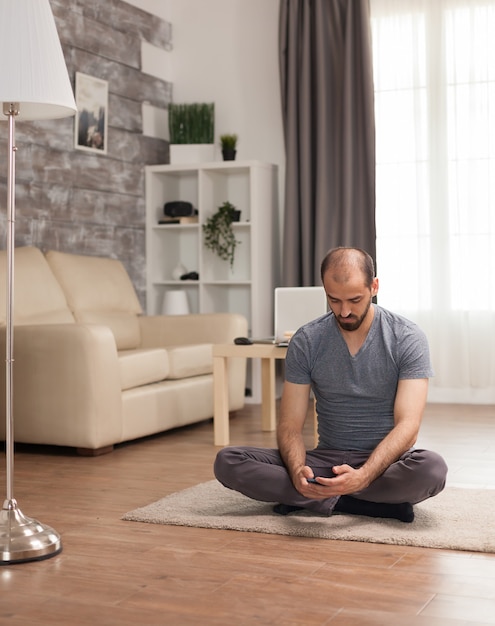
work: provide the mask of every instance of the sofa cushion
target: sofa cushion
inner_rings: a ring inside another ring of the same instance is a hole
[[[151,349],[120,351],[118,354],[122,390],[130,389],[163,380],[168,377],[169,369],[169,361],[167,351],[163,349],[158,348],[156,349]]]
[[[212,373],[213,369],[212,350],[212,343],[206,343],[204,344],[198,344],[167,347],[167,351],[169,359],[169,379],[179,379]]]
[[[23,247],[15,249],[14,265],[15,277],[13,320],[15,325],[44,324],[74,323],[74,317],[69,308],[63,291],[41,251],[34,247]],[[0,325],[6,325],[6,292],[7,270],[7,255],[4,249],[0,254]]]
[[[46,256],[48,262],[63,289],[70,309],[78,322],[100,324],[110,327],[115,337],[118,350],[136,349],[140,343],[140,331],[137,316],[143,312],[132,283],[122,263],[114,259],[77,255],[49,250]]]

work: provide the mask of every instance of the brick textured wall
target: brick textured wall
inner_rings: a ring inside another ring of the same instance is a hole
[[[51,249],[83,254],[107,256],[121,260],[129,272],[144,308],[145,300],[145,222],[144,165],[168,162],[168,142],[142,135],[142,102],[146,101],[155,106],[165,109],[171,98],[171,84],[141,72],[141,39],[165,49],[171,38],[171,24],[119,0],[50,0],[73,88],[75,84],[75,72],[82,72],[108,81],[109,96],[107,154],[100,154],[74,149],[74,118],[35,122],[16,122],[16,246],[33,245],[45,251]],[[0,248],[6,248],[6,226],[7,123],[0,123]]]

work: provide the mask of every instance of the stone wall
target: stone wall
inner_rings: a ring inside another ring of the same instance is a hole
[[[168,162],[168,142],[142,135],[142,105],[144,101],[164,109],[171,100],[171,84],[141,72],[141,40],[166,49],[171,39],[171,27],[169,23],[119,0],[50,0],[73,88],[77,71],[108,81],[109,96],[107,154],[79,150],[74,148],[74,118],[35,122],[16,122],[16,246],[33,245],[45,250],[53,249],[75,253],[112,257],[121,260],[129,272],[144,308],[145,302],[145,210],[144,165]],[[0,248],[6,248],[6,229],[7,123],[0,123]]]

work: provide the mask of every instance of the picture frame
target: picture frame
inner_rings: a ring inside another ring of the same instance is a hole
[[[81,150],[103,154],[107,154],[107,144],[108,136],[107,132],[108,120],[108,81],[76,71],[75,82],[75,98],[78,111],[75,120],[75,148]]]

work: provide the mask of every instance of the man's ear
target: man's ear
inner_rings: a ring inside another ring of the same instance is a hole
[[[375,297],[377,295],[379,288],[379,282],[378,278],[375,277],[373,280],[371,287],[371,293],[372,297]]]

